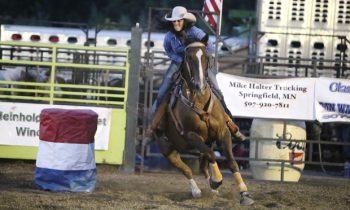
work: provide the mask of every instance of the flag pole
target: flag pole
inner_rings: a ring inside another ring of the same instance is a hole
[[[220,0],[221,4],[220,2],[219,8],[220,6],[219,11],[218,26],[218,35],[221,35],[221,31],[222,19],[223,3],[223,0]]]
[[[219,16],[217,20],[217,25],[216,36],[215,53],[215,63],[214,61],[215,74],[219,72],[218,54],[219,47],[220,46],[218,46],[220,38],[221,31],[221,27],[222,13],[223,0],[220,0],[219,11]]]

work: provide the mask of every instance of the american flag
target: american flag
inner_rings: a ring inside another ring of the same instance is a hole
[[[222,8],[222,1],[224,0],[204,0],[204,3],[202,11],[204,12],[204,18],[214,30],[216,30],[220,31],[220,28],[217,27],[218,21],[220,17]],[[218,14],[210,14],[214,12]]]

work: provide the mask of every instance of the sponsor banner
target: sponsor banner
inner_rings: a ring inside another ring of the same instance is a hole
[[[326,78],[318,78],[315,89],[315,103],[316,119],[321,122],[350,122],[350,80],[346,79]]]
[[[55,105],[31,104],[15,103],[0,103],[0,130],[1,136],[0,141],[0,145],[25,146],[39,146],[39,136],[40,116],[41,110],[48,108],[75,109],[90,109],[94,111],[98,114],[98,125],[97,130],[95,136],[95,150],[108,150],[109,139],[111,120],[111,115],[112,109],[107,108],[93,107],[83,107],[75,106]]]
[[[226,103],[233,116],[242,117],[281,119],[310,120],[314,119],[314,94],[315,78],[272,79],[261,79],[242,77],[220,73],[217,76],[217,80],[225,98]]]

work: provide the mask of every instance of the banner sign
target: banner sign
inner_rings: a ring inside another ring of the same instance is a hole
[[[350,122],[350,80],[346,79],[324,78],[318,78],[315,89],[315,101],[316,119],[321,122]]]
[[[92,107],[80,107],[76,106],[54,105],[33,104],[15,103],[9,103],[0,103],[0,131],[1,135],[0,140],[0,145],[25,146],[39,146],[39,134],[40,116],[41,110],[48,108],[77,109],[90,109],[94,111],[98,114],[98,127],[95,136],[95,150],[108,150],[109,139],[111,120],[111,109],[106,108]]]
[[[216,74],[219,82],[219,86],[223,94],[226,103],[233,116],[242,117],[281,119],[312,120],[315,118],[314,113],[314,93],[315,79],[313,78],[272,79],[259,79],[235,76],[222,73]]]

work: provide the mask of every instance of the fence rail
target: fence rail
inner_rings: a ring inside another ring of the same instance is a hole
[[[344,59],[338,60],[316,59],[310,59],[290,57],[247,56],[230,55],[221,55],[221,58],[231,56],[237,58],[242,58],[243,62],[235,65],[235,68],[240,68],[240,71],[224,73],[231,73],[249,77],[266,78],[305,77],[311,77],[328,76],[340,78],[350,76],[349,65],[350,67],[350,61]],[[244,161],[275,162],[281,166],[281,180],[283,180],[283,169],[287,165],[296,163],[301,164],[339,167],[339,169],[344,166],[344,162],[339,162],[323,161],[322,158],[323,147],[336,146],[342,147],[349,146],[350,148],[350,143],[340,142],[336,142],[325,140],[302,140],[307,146],[305,154],[308,158],[304,161],[296,161],[262,158],[258,156],[254,158],[238,157],[235,159]],[[163,59],[161,52],[150,53],[148,64],[145,69],[145,84],[146,82],[144,93],[144,118],[147,119],[148,111],[152,105],[153,96],[157,91],[157,86],[159,77],[167,69],[162,66],[167,65],[165,57]],[[260,139],[250,138],[251,143],[252,141],[261,142],[266,141],[270,142],[279,141],[289,141],[291,140],[259,138]],[[147,148],[146,157],[163,156],[157,152],[151,152],[150,148]],[[182,157],[189,158],[196,158],[197,156],[192,153],[182,155]],[[143,120],[143,129],[147,128],[147,122]],[[313,158],[315,153],[320,154],[320,158]],[[158,66],[162,67],[159,71]],[[297,142],[300,140],[292,140]]]
[[[85,107],[89,109],[103,110],[104,119],[100,119],[104,126],[110,128],[100,137],[108,143],[108,149],[102,150],[96,150],[96,163],[123,164],[126,134],[127,114],[127,103],[129,92],[129,48],[109,48],[51,44],[43,44],[12,42],[0,42],[0,101],[4,108],[14,107],[14,114],[26,112],[39,117],[41,108],[51,108],[55,105],[69,105],[69,109]],[[23,146],[26,140],[38,142],[38,137],[30,135],[19,136],[17,129],[17,123],[8,123],[9,129],[5,131],[3,126],[2,135],[7,137],[7,143],[0,146],[0,158],[35,159],[37,152],[37,146]],[[22,127],[38,133],[38,121],[32,123],[18,122]],[[21,142],[14,145],[8,144],[14,139]],[[0,123],[6,125],[7,120],[3,118]],[[8,115],[0,110],[0,114]]]
[[[0,99],[16,99],[26,101],[35,101],[39,103],[58,104],[63,103],[78,104],[80,105],[125,106],[127,97],[129,58],[129,49],[89,47],[81,46],[36,44],[9,42],[0,42],[1,59],[0,62],[1,67],[0,74],[6,74],[17,73],[17,76],[21,76],[20,81],[16,81],[0,80]],[[119,81],[114,84],[108,84],[113,79]],[[31,48],[23,51],[22,47]],[[45,80],[40,80],[40,77],[46,77]]]

